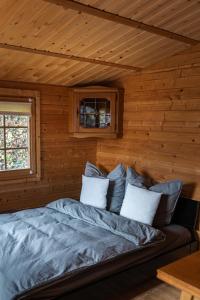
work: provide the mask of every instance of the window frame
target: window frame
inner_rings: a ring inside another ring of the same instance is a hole
[[[14,89],[6,88],[0,88],[0,101],[18,102],[22,102],[31,103],[31,113],[29,126],[30,138],[29,144],[30,146],[30,168],[26,169],[20,169],[6,170],[0,171],[0,185],[15,182],[20,182],[39,181],[41,176],[40,153],[40,95],[39,91],[31,90]]]

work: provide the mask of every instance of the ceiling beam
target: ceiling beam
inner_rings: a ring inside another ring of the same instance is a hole
[[[92,6],[83,4],[76,1],[70,0],[43,0],[51,3],[61,6],[66,9],[70,9],[85,13],[91,15],[107,20],[120,24],[121,24],[137,29],[155,34],[161,36],[178,41],[184,43],[191,45],[197,45],[200,41],[181,35],[161,28],[143,23],[129,18],[123,17],[119,15],[102,10]]]
[[[57,58],[68,60],[72,60],[81,62],[94,64],[99,65],[103,65],[108,67],[122,69],[126,70],[139,71],[143,69],[138,67],[116,63],[95,59],[72,55],[44,50],[36,49],[20,46],[4,43],[0,43],[0,49],[6,49],[14,51],[17,51],[25,53],[29,53],[33,54],[40,55]]]

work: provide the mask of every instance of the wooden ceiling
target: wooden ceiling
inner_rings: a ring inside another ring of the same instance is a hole
[[[197,44],[200,39],[200,1],[178,0],[156,0],[152,1],[142,0],[82,0],[77,2],[69,0],[0,0],[0,80],[9,80],[45,83],[70,86],[80,84],[101,82],[114,80],[122,76],[137,72],[154,64],[163,59]]]

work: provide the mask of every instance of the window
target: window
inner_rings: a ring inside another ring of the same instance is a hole
[[[0,89],[0,95],[1,95],[1,90],[7,91],[6,96],[1,96],[0,97],[0,181],[3,182],[9,180],[21,180],[25,181],[38,179],[40,175],[39,127],[39,93],[35,91],[16,90],[6,89]]]
[[[110,102],[108,99],[104,98],[85,98],[81,100],[80,105],[80,125],[84,128],[105,128],[110,127],[111,119]]]

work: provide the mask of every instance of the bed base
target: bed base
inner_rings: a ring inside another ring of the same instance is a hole
[[[158,256],[137,265],[131,263],[131,255],[126,255],[122,257],[102,264],[98,266],[93,266],[75,274],[69,278],[62,278],[49,284],[40,288],[35,289],[30,292],[25,294],[17,299],[22,300],[22,299],[27,300],[51,300],[56,299],[62,300],[66,299],[68,293],[84,286],[106,278],[112,276],[114,281],[116,275],[117,276],[123,275],[124,272],[129,272],[131,277],[132,282],[136,285],[146,280],[151,278],[156,275],[156,270],[161,267],[180,258],[190,254],[198,249],[198,241],[194,240],[194,241],[181,247],[174,250]],[[58,295],[63,295],[58,298],[57,299]]]

